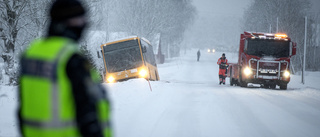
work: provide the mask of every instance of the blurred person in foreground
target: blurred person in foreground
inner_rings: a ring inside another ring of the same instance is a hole
[[[20,62],[21,69],[19,79],[20,84],[19,91],[19,96],[20,100],[18,110],[18,120],[21,135],[27,137],[107,137],[111,136],[111,128],[109,123],[110,105],[107,99],[106,92],[99,83],[98,76],[96,72],[92,69],[87,60],[79,51],[78,43],[87,24],[87,20],[85,16],[86,11],[82,4],[76,0],[55,0],[51,6],[50,13],[51,22],[50,23],[47,37],[32,42],[29,48],[22,54]]]
[[[219,58],[217,63],[219,66],[219,83],[220,85],[223,84],[225,85],[225,80],[227,72],[228,62],[228,61],[225,56],[225,52],[224,54],[223,52],[222,57]]]

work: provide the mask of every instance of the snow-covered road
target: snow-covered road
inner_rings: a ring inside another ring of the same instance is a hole
[[[161,81],[151,81],[152,90],[151,92],[147,81],[143,79],[137,79],[111,84],[103,84],[108,90],[110,99],[112,103],[112,120],[115,137],[215,137],[213,136],[223,137],[320,137],[320,72],[308,72],[306,79],[306,85],[300,84],[301,78],[299,75],[293,75],[291,81],[288,86],[288,90],[278,90],[264,89],[257,87],[245,88],[230,86],[228,81],[226,85],[218,85],[218,65],[215,64],[222,53],[209,54],[203,51],[199,62],[196,61],[196,50],[191,50],[177,58],[167,60],[165,64],[158,65],[160,77]],[[15,113],[17,101],[16,94],[16,87],[0,86],[0,137],[18,137]],[[226,53],[229,62],[237,62],[237,54]]]
[[[294,76],[286,91],[280,90],[263,89],[256,87],[247,88],[235,87],[231,87],[227,81],[227,85],[218,85],[218,67],[216,63],[221,53],[210,54],[203,51],[199,62],[196,62],[196,49],[179,58],[171,59],[167,64],[158,65],[161,81],[151,82],[152,90],[151,92],[148,84],[144,79],[130,80],[122,83],[104,84],[109,90],[111,99],[113,103],[113,121],[116,137],[211,137],[215,136],[224,137],[258,137],[262,136],[297,137],[305,136],[315,137],[320,136],[320,90],[319,86],[309,87],[299,84],[300,76]],[[232,62],[236,62],[236,54],[227,54],[227,58]]]

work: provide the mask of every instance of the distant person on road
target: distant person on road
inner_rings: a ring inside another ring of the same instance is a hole
[[[225,84],[226,73],[228,65],[228,61],[225,56],[225,52],[224,54],[223,52],[222,57],[219,58],[217,63],[219,66],[219,83],[221,86],[222,82],[225,86]]]
[[[199,61],[201,54],[199,49],[197,52],[197,61]]]
[[[26,51],[22,54],[20,62],[21,70],[20,69],[19,84],[20,84],[18,93],[20,98],[18,110],[18,121],[21,135],[25,137],[106,137],[111,136],[111,130],[109,122],[110,107],[109,102],[106,96],[106,92],[99,83],[98,76],[93,70],[88,61],[79,51],[78,43],[87,24],[87,20],[85,16],[86,11],[82,4],[77,0],[55,0],[51,6],[49,15],[51,19],[47,37],[34,41]]]

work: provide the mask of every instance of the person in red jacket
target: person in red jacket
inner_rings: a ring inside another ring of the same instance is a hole
[[[222,57],[219,58],[217,63],[219,66],[219,79],[220,83],[219,83],[221,86],[221,83],[225,84],[225,81],[226,73],[228,65],[228,61],[225,56],[225,52],[224,54],[223,52]]]

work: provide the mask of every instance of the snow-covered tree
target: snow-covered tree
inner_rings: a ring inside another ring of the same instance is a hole
[[[35,38],[42,37],[46,35],[46,32],[49,20],[49,12],[50,8],[49,8],[52,2],[52,0],[31,0],[27,6],[28,10],[28,17],[30,24],[29,22],[28,30],[27,30],[30,36],[31,34],[33,38]]]
[[[20,0],[0,0],[0,37],[2,42],[0,42],[1,50],[1,56],[4,62],[4,64],[1,68],[9,79],[6,84],[17,84],[17,77],[19,65],[18,62],[20,53],[29,45],[31,41],[42,36],[46,35],[45,33],[49,18],[48,16],[48,12],[50,4],[53,0],[34,0],[30,1]],[[2,73],[0,71],[0,76]]]
[[[306,64],[306,68],[311,71],[319,71],[320,69],[320,59],[319,61],[320,56],[319,51],[320,53],[320,13],[313,13],[308,16],[308,22],[307,45],[307,49],[306,51],[307,55]]]
[[[167,45],[163,47],[168,47],[168,44],[172,46],[168,48],[176,49],[177,43],[181,43],[186,29],[192,22],[194,18],[195,14],[195,9],[193,5],[191,0],[174,0],[176,1],[168,0],[132,0],[134,1],[119,0],[111,10],[113,11],[110,18],[112,26],[113,26],[111,31],[129,32],[129,33],[144,37],[152,41],[152,37],[160,32],[162,40],[162,45]],[[164,48],[165,52],[170,50],[167,50]]]
[[[21,30],[28,24],[20,21],[24,18],[24,17],[26,13],[26,6],[28,3],[28,1],[22,0],[1,0],[0,3],[0,35],[2,42],[0,45],[2,50],[1,54],[1,58],[2,58],[4,62],[4,67],[1,69],[4,69],[5,73],[5,75],[9,76],[9,83],[7,84],[12,84],[16,83],[16,80],[17,70],[15,67],[15,63],[16,59],[15,55],[17,47],[16,46],[18,39],[18,35]]]

